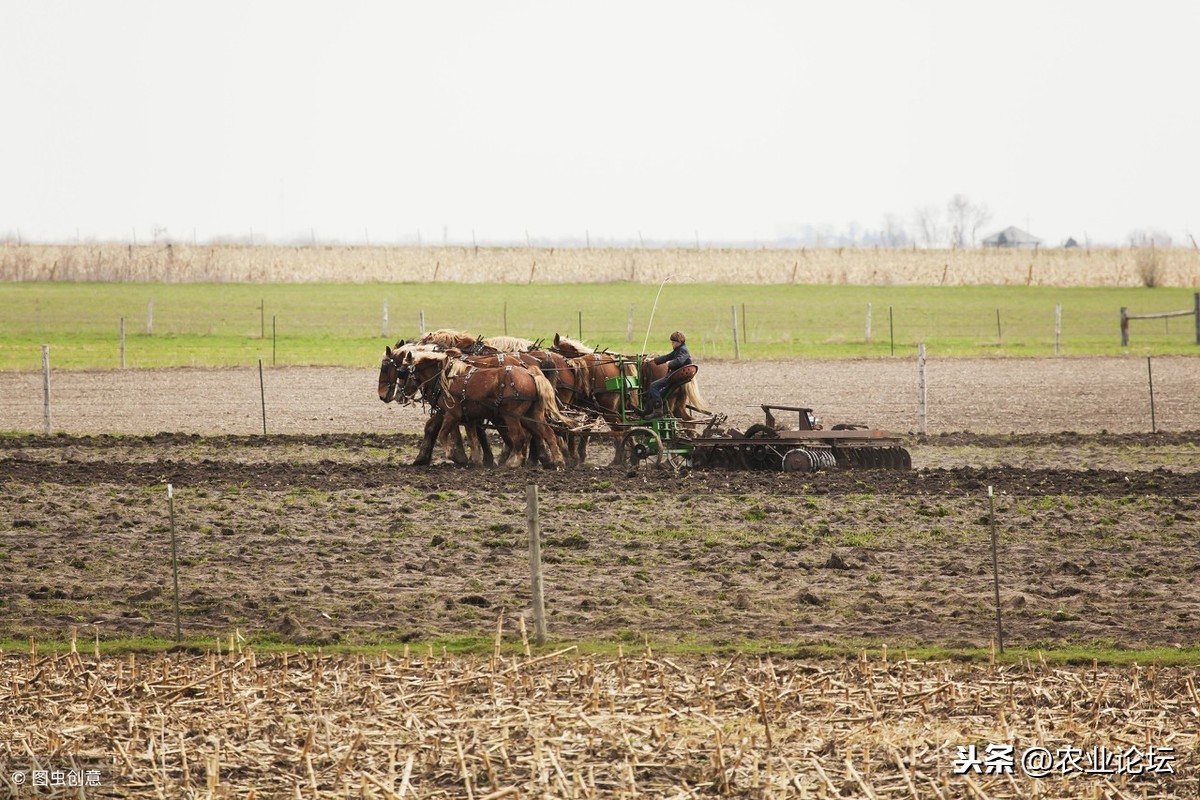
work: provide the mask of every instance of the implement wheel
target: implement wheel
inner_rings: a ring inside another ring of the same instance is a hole
[[[661,465],[664,450],[661,438],[654,430],[646,427],[635,427],[625,432],[621,438],[620,443],[621,451],[628,460],[631,467],[636,468],[643,460],[652,459],[656,465]]]

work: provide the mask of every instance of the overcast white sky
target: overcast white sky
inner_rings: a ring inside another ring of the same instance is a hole
[[[1200,2],[1119,2],[681,2],[81,2],[0,0],[0,155],[0,235],[33,240],[118,239],[246,237],[356,241],[490,242],[572,238],[769,242],[805,227],[879,229],[887,213],[910,227],[916,207],[943,207],[955,192],[992,209],[986,234],[1012,224],[1058,245],[1065,237],[1120,244],[1136,229],[1162,230],[1181,245],[1200,235]]]

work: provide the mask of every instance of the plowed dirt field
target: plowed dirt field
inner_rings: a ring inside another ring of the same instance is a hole
[[[1006,643],[1017,645],[1194,646],[1200,639],[1200,552],[1194,544],[1200,529],[1200,358],[1154,361],[1156,433],[1152,435],[1146,361],[1135,359],[951,361],[930,366],[928,436],[917,435],[917,366],[899,362],[727,362],[701,366],[701,388],[709,405],[742,426],[761,417],[758,402],[808,404],[829,422],[864,422],[901,432],[913,456],[914,471],[833,471],[813,475],[717,471],[670,472],[609,467],[611,449],[597,444],[587,467],[566,471],[410,467],[423,414],[378,402],[373,370],[270,368],[263,383],[269,435],[262,435],[258,370],[192,370],[56,373],[52,379],[52,437],[28,434],[43,427],[41,375],[0,374],[0,430],[18,431],[0,440],[0,637],[61,637],[72,625],[102,638],[174,634],[167,483],[173,484],[184,636],[242,635],[300,643],[406,641],[458,636],[489,637],[502,610],[509,624],[527,611],[529,578],[524,521],[526,485],[540,486],[549,632],[560,640],[674,641],[986,646],[995,631],[988,489],[993,486]]]

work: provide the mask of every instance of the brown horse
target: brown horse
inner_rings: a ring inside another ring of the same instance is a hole
[[[426,334],[418,341],[422,343],[461,350],[466,361],[482,366],[486,364],[486,357],[515,353],[527,367],[537,367],[551,383],[561,408],[579,407],[580,398],[585,398],[584,406],[596,406],[591,400],[591,364],[577,359],[571,362],[559,352],[540,348],[537,341],[511,336],[485,337],[454,329],[440,329]],[[586,461],[587,435],[567,432],[564,436],[563,444],[568,462],[573,466]],[[538,438],[532,441],[534,451],[538,449]],[[501,361],[496,365],[503,365],[512,361]]]
[[[555,334],[552,350],[564,356],[570,365],[583,375],[579,383],[579,391],[575,394],[574,406],[599,412],[607,422],[614,423],[621,421],[621,389],[609,389],[606,382],[621,375],[636,376],[636,362],[618,355],[605,352],[598,352],[577,341]],[[626,390],[626,402],[630,407],[638,404],[638,390]]]
[[[423,391],[421,384],[410,385],[411,365],[403,363],[415,352],[433,352],[435,347],[399,342],[395,350],[385,347],[385,356],[381,363],[378,385],[378,394],[381,401],[390,402],[397,399],[402,403],[409,403],[418,401],[429,402]],[[431,464],[433,446],[445,418],[435,401],[432,412],[425,425],[421,448],[413,465],[418,466]],[[495,460],[482,422],[476,422],[476,435],[482,455],[482,461],[487,466],[494,466]],[[457,439],[461,450],[461,435]],[[438,390],[434,384],[433,391]]]
[[[452,357],[450,353],[416,352],[405,358],[409,369],[405,392],[419,390],[440,412],[442,420],[435,437],[455,463],[467,463],[457,426],[465,424],[472,450],[471,463],[481,463],[481,452],[476,421],[491,420],[505,441],[508,458],[502,460],[507,466],[518,467],[525,462],[531,439],[536,438],[545,451],[549,466],[562,467],[564,462],[555,431],[547,420],[564,422],[556,410],[553,389],[545,377],[520,365],[480,367]],[[432,449],[432,442],[424,442],[423,446]]]

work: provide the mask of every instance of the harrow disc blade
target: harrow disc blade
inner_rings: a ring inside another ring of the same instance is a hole
[[[782,470],[785,472],[794,472],[809,473],[817,471],[816,461],[812,452],[806,448],[795,448],[786,452],[782,458]]]

